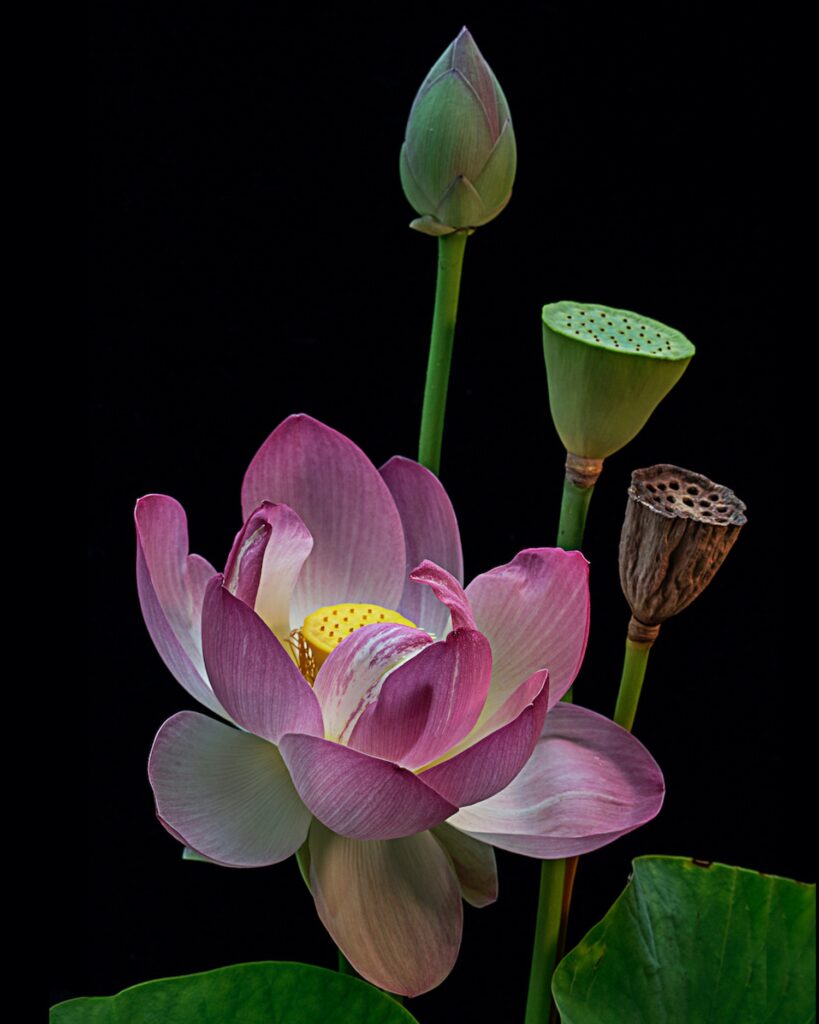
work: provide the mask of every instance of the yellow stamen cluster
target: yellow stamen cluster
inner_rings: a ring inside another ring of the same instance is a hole
[[[318,670],[330,652],[349,635],[366,625],[393,623],[415,628],[415,624],[395,611],[373,604],[365,603],[345,603],[320,608],[308,616],[300,629],[291,634],[291,644],[302,674],[312,683]]]

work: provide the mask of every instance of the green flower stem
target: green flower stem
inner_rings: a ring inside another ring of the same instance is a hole
[[[564,484],[558,533],[557,546],[567,550],[580,550],[582,544],[587,514],[594,487],[580,487],[569,479],[568,474],[564,480]]]
[[[435,303],[421,422],[418,461],[437,475],[439,471],[447,392],[453,345],[464,250],[468,231],[458,231],[438,238],[438,266]]]
[[[552,1003],[551,992],[551,981],[556,965],[558,943],[561,926],[566,860],[546,860],[542,862],[537,918],[525,1019],[525,1024],[546,1024],[550,1019]]]
[[[614,715],[614,722],[631,732],[645,675],[648,657],[652,643],[639,643],[627,638],[623,670]]]
[[[546,1024],[555,1018],[556,1009],[551,999],[551,980],[564,946],[574,879],[577,866],[577,858],[542,861],[536,928],[526,1012],[525,1024]],[[558,546],[566,550],[579,550],[582,545],[587,514],[594,486],[580,487],[567,475],[565,479],[558,532]],[[571,703],[571,691],[562,699]]]

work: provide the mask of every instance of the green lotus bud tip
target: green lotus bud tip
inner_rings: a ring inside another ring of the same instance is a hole
[[[587,458],[603,459],[625,445],[639,432],[655,408],[683,373],[695,351],[693,344],[680,332],[657,321],[630,311],[589,304],[563,301],[543,307],[543,340],[552,415],[562,441],[570,453]]]
[[[467,29],[463,28],[431,70],[422,84],[411,109],[400,157],[400,174],[405,196],[420,216],[410,226],[428,234],[439,235],[480,226],[493,219],[509,201],[516,168],[516,146],[507,102],[499,84]]]

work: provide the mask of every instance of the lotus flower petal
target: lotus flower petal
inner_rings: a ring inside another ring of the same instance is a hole
[[[476,622],[467,596],[458,580],[445,570],[428,560],[424,560],[410,575],[411,580],[428,586],[439,601],[450,610],[453,629],[463,628],[476,629]]]
[[[485,713],[489,718],[521,683],[542,667],[549,670],[550,704],[555,705],[569,689],[579,669],[586,646],[589,623],[588,564],[581,553],[542,548],[523,550],[509,563],[477,577],[465,588],[477,627],[491,642],[494,664],[493,681]]]
[[[225,587],[255,611],[281,641],[290,635],[290,598],[303,565],[313,547],[312,537],[299,516],[285,504],[278,505],[265,501],[253,512],[237,535],[225,568]]]
[[[151,637],[166,666],[181,685],[202,704],[218,714],[228,717],[209,686],[201,652],[201,612],[206,584],[217,572],[204,558],[188,554],[187,520],[181,504],[166,495],[149,495],[139,500],[135,510],[137,534],[137,585],[142,612]]]
[[[340,601],[369,602],[396,609],[404,587],[404,536],[398,512],[383,478],[359,448],[342,435],[306,415],[291,416],[273,431],[251,462],[242,487],[242,503],[245,519],[265,500],[287,504],[296,511],[313,537],[314,547],[301,572],[293,592],[291,608],[291,627],[299,626],[315,609]]]
[[[334,832],[354,839],[388,839],[407,836],[439,824],[458,809],[428,786],[415,774],[390,762],[373,757],[350,748],[315,736],[290,734],[282,737],[279,746],[299,795],[315,816]]]
[[[235,721],[243,728],[276,744],[284,732],[298,731],[314,735],[323,735],[323,724],[320,706],[313,691],[281,644],[255,612],[243,602],[229,593],[218,576],[209,583],[203,609],[203,636],[204,656],[214,691]]]
[[[437,477],[423,466],[406,458],[394,457],[383,466],[380,471],[393,497],[401,517],[406,545],[406,576],[426,558],[444,569],[463,585],[463,560],[457,520],[449,498]],[[440,638],[446,634],[449,620],[448,611],[427,587],[407,578],[398,611],[421,628]]]
[[[227,866],[254,867],[276,863],[292,855],[306,839],[311,816],[298,796],[280,754],[271,743],[192,711],[176,714],[163,725],[154,742],[149,761],[149,776],[155,794],[158,818],[173,835],[202,856]]]
[[[530,759],[542,730],[548,707],[549,691],[546,672],[536,674],[540,689],[530,705],[523,709],[514,720],[422,773],[421,778],[430,786],[453,803],[462,806],[473,804],[497,793],[509,784],[521,771]]]
[[[357,630],[330,653],[315,679],[314,692],[321,705],[324,721],[325,736],[330,739],[346,742],[359,718],[370,704],[377,698],[386,675],[403,661],[432,643],[432,638],[423,631],[396,624],[374,624]]]
[[[543,733],[528,764],[508,787],[489,799],[460,811],[449,823],[481,840],[508,851],[549,859],[579,855],[601,847],[650,820],[658,813],[665,793],[661,772],[644,747],[628,732],[594,712],[568,704],[560,704],[549,711]]]
[[[479,841],[444,822],[430,831],[443,846],[452,860],[461,888],[463,898],[474,907],[483,907],[496,901],[498,893],[498,881],[496,859],[493,847]]]
[[[437,986],[451,971],[460,947],[463,915],[460,887],[449,856],[428,831],[398,839],[361,843],[335,834],[315,821],[309,835],[310,881],[320,919],[351,964],[368,982],[404,996],[416,996]]]
[[[490,685],[492,661],[488,641],[475,630],[459,629],[449,635],[446,641],[428,646],[409,661],[395,669],[383,683],[376,702],[372,703],[359,719],[350,737],[350,746],[415,770],[440,757],[469,734],[479,717]]]

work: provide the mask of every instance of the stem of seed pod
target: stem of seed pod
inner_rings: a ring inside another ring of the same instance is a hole
[[[631,732],[633,725],[646,671],[648,657],[655,638],[659,631],[659,626],[647,626],[632,617],[629,626],[623,669],[614,715],[614,722]]]
[[[421,422],[418,461],[437,475],[439,472],[448,383],[452,354],[464,250],[469,231],[458,231],[438,238],[438,264],[435,303]]]
[[[564,482],[557,546],[567,550],[579,550],[582,543],[587,513],[593,491],[593,487],[580,488],[570,480],[567,475]]]

